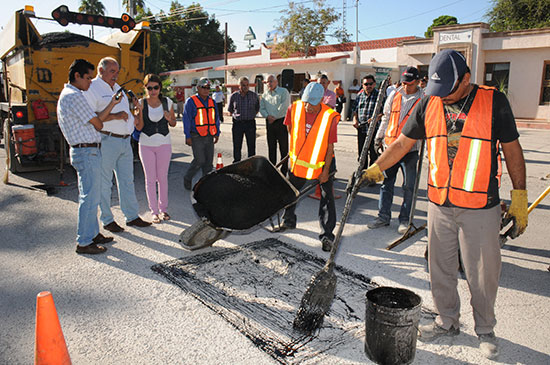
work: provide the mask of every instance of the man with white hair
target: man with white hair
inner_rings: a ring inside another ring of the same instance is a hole
[[[111,57],[105,57],[98,63],[98,75],[93,79],[90,88],[82,94],[96,113],[102,112],[116,93],[121,100],[113,109],[101,128],[101,181],[100,218],[105,229],[117,233],[125,230],[117,224],[111,210],[111,201],[112,179],[114,173],[116,177],[120,206],[122,211],[126,218],[126,226],[145,227],[151,225],[151,222],[145,222],[139,216],[139,205],[135,193],[133,167],[133,154],[130,136],[134,128],[134,118],[130,110],[129,101],[122,89],[116,82],[118,77],[120,68],[117,60]]]

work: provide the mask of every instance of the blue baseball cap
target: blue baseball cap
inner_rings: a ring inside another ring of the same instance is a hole
[[[302,100],[303,102],[307,102],[312,105],[318,105],[321,101],[324,95],[325,90],[323,86],[319,83],[315,82],[310,82],[306,87],[303,93]]]
[[[424,94],[434,96],[445,97],[449,95],[456,83],[466,72],[468,68],[464,56],[460,53],[451,49],[446,49],[436,54],[431,61],[429,66],[428,73],[429,80]]]

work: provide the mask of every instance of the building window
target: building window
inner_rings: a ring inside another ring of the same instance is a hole
[[[546,104],[550,104],[550,61],[545,61],[544,64],[542,81],[541,92],[540,105]]]
[[[507,94],[508,90],[509,73],[510,67],[510,63],[485,63],[485,71],[484,84],[488,86],[492,86],[496,88],[505,94]]]
[[[256,94],[261,95],[264,93],[264,79],[263,75],[260,74],[255,76],[255,90]]]

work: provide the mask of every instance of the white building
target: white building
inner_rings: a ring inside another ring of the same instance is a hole
[[[238,79],[242,76],[248,77],[251,84],[260,95],[263,91],[263,82],[269,74],[277,75],[279,79],[284,69],[292,69],[294,73],[292,92],[297,93],[300,89],[302,80],[308,75],[313,79],[324,73],[335,83],[341,80],[346,91],[353,79],[359,79],[368,74],[373,74],[379,82],[389,74],[395,82],[406,66],[416,66],[423,75],[427,74],[428,65],[433,55],[443,49],[452,48],[464,53],[471,70],[473,82],[494,86],[507,93],[516,118],[526,123],[550,128],[550,28],[492,33],[485,22],[436,27],[432,38],[403,37],[359,42],[360,54],[356,57],[356,43],[318,46],[308,57],[297,57],[282,58],[274,49],[262,44],[260,49],[228,54],[227,65],[223,55],[208,56],[191,60],[187,69],[162,73],[171,77],[175,86],[184,86],[188,97],[193,93],[193,86],[198,78],[205,76],[220,83],[225,83],[229,93],[238,88]]]

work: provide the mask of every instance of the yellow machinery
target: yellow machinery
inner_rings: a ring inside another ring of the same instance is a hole
[[[4,126],[0,130],[3,134],[9,170],[15,172],[44,170],[58,167],[62,168],[65,161],[66,147],[57,123],[56,108],[59,94],[68,80],[68,68],[75,59],[82,58],[97,66],[100,59],[109,55],[118,60],[120,65],[119,84],[139,95],[142,91],[142,82],[144,75],[145,58],[150,54],[150,34],[147,21],[136,25],[132,18],[125,14],[120,18],[105,17],[69,12],[67,6],[62,6],[52,11],[52,18],[62,25],[73,23],[100,25],[120,29],[99,42],[84,36],[63,31],[40,35],[31,20],[35,15],[32,7],[28,6],[15,13],[0,35],[0,58],[2,65],[0,98],[1,122]],[[27,142],[37,148],[26,148],[14,137],[13,128],[17,130],[24,126],[34,127],[35,139]]]

